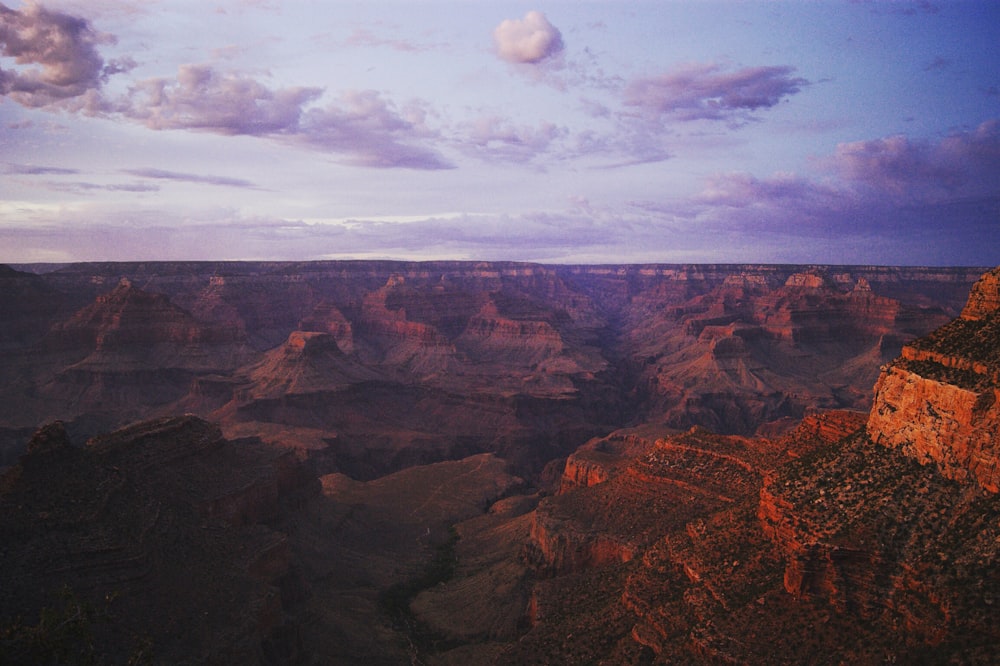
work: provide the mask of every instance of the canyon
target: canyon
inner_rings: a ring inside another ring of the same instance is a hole
[[[728,265],[546,266],[512,262],[119,263],[0,267],[0,465],[7,465],[0,484],[0,639],[6,664],[77,658],[116,663],[546,664],[551,663],[988,663],[1000,645],[995,619],[1000,524],[997,399],[1000,395],[1000,272],[984,268]]]

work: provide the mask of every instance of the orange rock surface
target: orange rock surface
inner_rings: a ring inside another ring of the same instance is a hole
[[[879,379],[868,428],[873,440],[886,446],[898,448],[923,464],[935,464],[946,477],[961,480],[971,478],[993,493],[1000,491],[1000,377],[1000,349],[997,344],[1000,327],[1000,271],[994,270],[984,275],[974,287],[961,318],[904,347],[900,359],[884,369]]]

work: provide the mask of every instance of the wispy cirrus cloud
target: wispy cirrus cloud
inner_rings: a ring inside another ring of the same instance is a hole
[[[222,176],[185,173],[152,168],[138,168],[136,169],[121,169],[120,173],[144,179],[164,180],[221,186],[254,189],[258,187],[255,183],[247,180]],[[142,192],[159,191],[159,185],[141,182],[103,184],[87,182],[61,181],[63,182],[48,181],[43,185],[48,189],[59,191],[85,192],[98,190],[109,191]],[[7,163],[0,173],[27,176],[68,176],[82,174],[79,169],[16,163]]]
[[[637,109],[653,119],[686,121],[699,120],[743,120],[752,112],[773,107],[789,96],[798,92],[809,83],[805,78],[793,76],[794,68],[789,66],[763,66],[729,70],[716,63],[696,63],[679,66],[658,76],[639,78],[629,82],[624,91],[624,105]]]
[[[249,180],[219,176],[176,172],[153,168],[140,168],[138,169],[124,169],[122,172],[136,177],[202,184],[230,187],[256,189],[257,185]]]
[[[74,175],[80,172],[76,169],[29,164],[7,163],[2,172],[11,175]]]
[[[349,47],[386,48],[406,53],[416,53],[429,51],[442,48],[442,44],[423,43],[402,39],[380,37],[371,31],[364,28],[357,28],[344,40],[342,44]]]
[[[140,193],[157,192],[161,189],[157,185],[141,182],[104,184],[88,182],[47,182],[45,188],[55,191],[82,194],[101,191],[106,192],[119,192]]]

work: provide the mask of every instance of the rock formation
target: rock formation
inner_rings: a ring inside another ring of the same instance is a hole
[[[444,655],[443,664],[454,653],[497,664],[597,661],[608,663],[886,663],[991,663],[1000,644],[994,607],[1000,597],[1000,505],[988,459],[999,428],[990,411],[995,399],[995,350],[1000,347],[1000,331],[980,292],[996,282],[994,270],[974,288],[967,315],[908,345],[900,358],[883,372],[870,413],[843,411],[810,415],[793,431],[773,441],[714,435],[700,429],[664,437],[643,450],[617,456],[611,443],[627,441],[628,434],[593,441],[568,458],[559,495],[541,500],[521,536],[523,571],[508,578],[531,590],[524,613],[531,629],[498,650],[478,641]],[[503,575],[504,564],[484,563],[484,569],[467,571],[468,581]],[[894,383],[901,366],[914,378],[904,389]],[[964,412],[954,394],[974,393]],[[444,586],[456,595],[466,581],[454,580]],[[446,592],[434,596],[446,605],[458,603]],[[508,524],[525,525],[523,515]],[[432,618],[434,608],[421,607]]]
[[[383,383],[379,391],[442,397],[427,413],[453,410],[458,402],[478,419],[501,419],[506,425],[487,436],[459,416],[454,430],[439,421],[417,437],[398,438],[394,445],[405,448],[441,436],[466,442],[452,451],[526,450],[526,442],[561,440],[536,458],[520,457],[537,471],[552,458],[568,454],[585,438],[631,423],[655,420],[680,429],[699,424],[717,431],[749,434],[772,421],[799,418],[811,407],[862,407],[877,366],[895,357],[902,342],[930,331],[960,306],[954,295],[971,284],[975,273],[960,269],[891,269],[871,267],[693,266],[551,267],[512,263],[398,262],[72,264],[37,275],[4,271],[4,329],[0,331],[0,446],[0,462],[11,463],[31,431],[47,421],[62,419],[77,437],[150,416],[192,412],[237,427],[254,420],[271,431],[276,426],[323,428],[322,420],[263,416],[302,411],[248,404],[280,393],[291,370],[274,362],[295,332],[329,334],[345,358],[339,399],[349,409],[366,409],[373,377]],[[555,424],[557,412],[580,426],[565,439],[540,423]],[[323,383],[298,379],[293,393],[300,404],[308,398],[304,387]],[[426,461],[418,451],[389,455]],[[483,417],[483,409],[506,412],[502,417]],[[358,436],[380,438],[385,433],[369,431]],[[355,470],[370,463],[351,461]]]
[[[993,493],[1000,491],[1000,386],[1000,303],[1000,269],[985,274],[975,285],[960,318],[903,348],[902,357],[884,369],[876,388],[876,397],[868,427],[872,439],[886,446],[897,447],[920,462],[936,464],[946,477],[961,480],[971,478]]]
[[[57,660],[69,644],[97,662],[540,664],[547,663],[989,663],[1000,645],[994,609],[1000,598],[1000,512],[997,470],[998,272],[983,276],[962,308],[975,277],[971,270],[805,266],[545,266],[499,263],[319,262],[73,265],[36,276],[0,271],[15,291],[0,294],[21,320],[0,325],[0,437],[20,442],[0,489],[0,662],[33,663]],[[50,299],[44,308],[28,307],[32,293]]]
[[[1000,270],[995,269],[984,274],[973,287],[966,305],[961,314],[961,318],[965,320],[980,320],[996,313],[1000,308]]]

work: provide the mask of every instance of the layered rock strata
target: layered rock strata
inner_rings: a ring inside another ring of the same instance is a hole
[[[1000,491],[1000,377],[1000,301],[998,297],[999,269],[987,273],[974,287],[961,317],[931,334],[904,347],[901,357],[883,370],[877,384],[875,401],[868,424],[868,431],[873,440],[889,447],[895,447],[924,464],[935,464],[946,477],[961,480],[971,478],[993,493]]]
[[[926,332],[960,304],[953,297],[974,279],[966,269],[738,265],[545,266],[509,263],[326,262],[100,263],[38,268],[39,275],[2,271],[4,320],[0,338],[0,464],[11,464],[39,424],[62,419],[75,437],[85,437],[143,418],[192,412],[222,423],[230,431],[267,431],[315,459],[319,472],[342,471],[367,479],[411,465],[491,450],[517,462],[521,474],[538,475],[551,460],[569,455],[581,441],[625,425],[654,421],[682,430],[694,425],[745,435],[796,419],[814,408],[862,406],[879,365],[896,355],[902,341]],[[317,429],[338,446],[313,446]],[[371,419],[376,401],[385,413]]]

